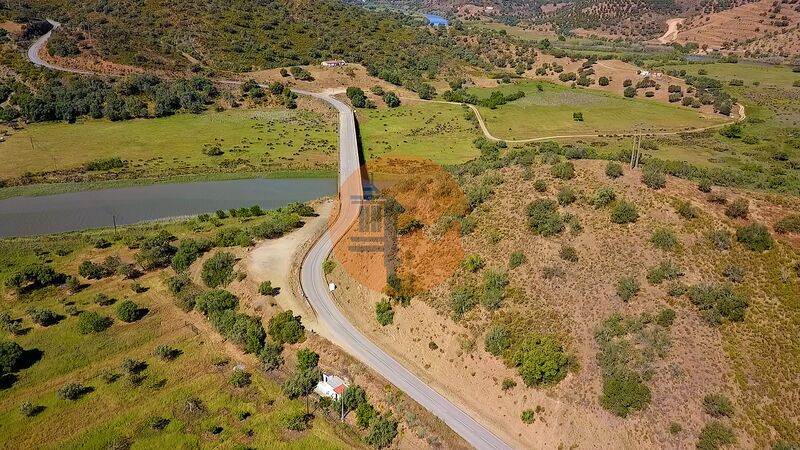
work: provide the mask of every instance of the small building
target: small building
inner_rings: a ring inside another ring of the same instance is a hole
[[[327,60],[329,61],[324,61],[321,63],[322,67],[341,67],[346,66],[346,61],[342,60]]]
[[[334,375],[326,374],[323,373],[322,379],[317,385],[313,391],[322,397],[328,397],[336,400],[340,400],[343,393],[348,386],[342,379]]]
[[[641,70],[639,74],[644,78],[646,78],[650,76],[650,72],[646,70]]]

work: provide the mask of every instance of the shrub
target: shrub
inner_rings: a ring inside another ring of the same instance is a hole
[[[692,219],[698,217],[698,212],[696,208],[692,206],[691,202],[683,201],[679,201],[676,207],[676,211],[679,215],[685,219]]]
[[[619,177],[623,175],[623,170],[621,165],[613,161],[609,161],[606,166],[605,173],[607,177],[614,179]]]
[[[633,86],[629,86],[625,88],[623,92],[624,97],[629,98],[633,98],[636,94],[636,90]]]
[[[726,417],[731,417],[734,412],[734,408],[732,402],[725,396],[717,394],[709,394],[704,397],[703,402],[704,411],[708,414],[715,418]]]
[[[524,340],[514,355],[513,362],[523,380],[527,386],[532,386],[556,384],[566,376],[570,360],[559,342],[552,337],[537,335],[531,335]]]
[[[610,81],[608,77],[604,76],[600,76],[598,80],[598,84],[601,86],[608,86]]]
[[[90,388],[77,383],[67,383],[57,390],[57,394],[59,398],[72,401],[80,399],[84,395],[90,391]]]
[[[547,199],[537,199],[530,203],[527,208],[528,224],[529,228],[535,233],[544,236],[549,236],[560,233],[564,227],[562,219],[557,211],[557,206],[554,201]]]
[[[608,186],[603,186],[598,189],[593,198],[592,201],[593,206],[598,209],[606,206],[615,200],[616,196],[612,188]]]
[[[746,298],[736,293],[732,290],[731,285],[696,285],[689,288],[688,293],[689,299],[699,310],[703,318],[711,325],[720,325],[723,317],[733,321],[740,321],[744,320],[745,313],[748,306],[748,302]]]
[[[737,198],[726,207],[725,213],[728,217],[733,218],[746,218],[748,214],[749,206],[749,200],[742,198]]]
[[[356,408],[356,421],[357,425],[363,429],[367,428],[373,420],[377,417],[377,413],[373,407],[367,402],[361,402]]]
[[[336,266],[336,262],[332,260],[328,259],[326,259],[323,263],[323,271],[325,275],[329,275],[334,270]]]
[[[646,168],[642,171],[641,181],[647,186],[652,189],[663,189],[666,185],[666,176],[661,170],[652,168]]]
[[[264,370],[269,371],[277,369],[285,362],[281,355],[282,351],[282,344],[266,343],[259,353],[259,360]]]
[[[523,423],[527,424],[531,424],[535,422],[535,413],[533,409],[526,409],[522,411],[521,415],[521,419]]]
[[[627,302],[633,298],[640,290],[640,284],[635,278],[631,277],[623,277],[618,281],[617,286],[617,293],[619,297],[624,301],[622,302]]]
[[[775,226],[775,231],[782,234],[789,233],[800,233],[800,214],[792,214],[784,217],[777,222]]]
[[[651,269],[647,274],[647,278],[650,283],[656,285],[661,283],[666,280],[673,280],[683,275],[679,268],[670,261],[668,260],[662,262],[657,266]]]
[[[639,217],[636,206],[632,203],[622,200],[613,207],[611,214],[611,221],[616,224],[634,223]]]
[[[653,244],[658,248],[665,251],[673,251],[678,247],[678,242],[674,232],[668,229],[664,228],[659,228],[653,232],[650,241]]]
[[[248,372],[244,370],[234,370],[231,375],[228,381],[230,385],[238,388],[242,388],[248,386],[252,383],[252,375]]]
[[[565,274],[562,268],[558,266],[545,266],[542,271],[542,275],[544,279],[549,279],[557,277],[561,277]]]
[[[711,192],[712,186],[711,181],[707,179],[701,179],[698,184],[698,190],[702,192],[707,193]]]
[[[14,342],[2,342],[0,345],[0,376],[16,371],[16,370],[24,355],[24,349],[18,344]]]
[[[526,261],[526,257],[524,253],[519,251],[511,253],[509,260],[509,265],[511,269],[517,268],[521,265]]]
[[[304,332],[304,328],[300,321],[299,316],[294,316],[292,310],[288,310],[277,314],[271,318],[268,323],[268,333],[274,342],[281,344],[287,343],[292,344],[299,342],[303,338]]]
[[[391,305],[389,301],[384,299],[380,301],[375,304],[375,312],[377,321],[383,326],[386,326],[393,323],[394,313]]]
[[[712,193],[708,195],[708,198],[709,202],[724,205],[727,203],[727,197],[722,193]]]
[[[177,358],[181,353],[181,351],[175,348],[168,345],[158,345],[154,350],[154,355],[163,361],[171,361]]]
[[[568,187],[562,187],[559,191],[557,196],[559,205],[564,206],[571,204],[576,201],[576,193],[572,188]]]
[[[517,386],[517,382],[514,380],[510,378],[506,378],[502,380],[501,388],[504,392],[505,391],[513,388]]]
[[[485,350],[496,356],[502,355],[511,345],[511,332],[506,326],[499,324],[495,324],[490,327],[485,338]]]
[[[659,312],[656,318],[656,323],[660,326],[667,328],[671,326],[674,321],[676,317],[676,313],[673,309],[665,308]]]
[[[535,181],[534,180],[533,186],[536,191],[542,193],[547,191],[547,183],[543,180],[539,179]]]
[[[565,260],[571,262],[577,262],[579,259],[577,252],[575,248],[571,246],[562,246],[559,253],[560,257]]]
[[[763,225],[754,223],[737,229],[736,234],[737,241],[741,243],[746,247],[752,251],[764,251],[770,249],[774,242],[767,228]]]
[[[727,426],[717,421],[712,421],[704,426],[700,433],[696,446],[698,450],[716,450],[723,447],[734,444],[736,440],[734,432]]]
[[[124,300],[117,308],[117,317],[122,321],[130,323],[135,321],[140,318],[141,311],[136,303],[130,300]]]
[[[709,239],[712,245],[718,250],[729,250],[731,247],[731,234],[724,230],[715,230],[709,234]]]
[[[27,311],[33,322],[41,326],[46,327],[57,323],[61,319],[54,311],[47,309],[34,308],[32,307]]]
[[[206,286],[213,288],[220,286],[227,286],[233,279],[234,274],[233,269],[236,259],[233,254],[226,252],[220,252],[215,254],[204,262],[202,268],[201,277]]]
[[[741,126],[737,123],[733,123],[725,126],[720,129],[719,134],[725,137],[732,139],[736,139],[740,138],[742,134],[742,130]]]
[[[482,258],[477,254],[468,254],[462,264],[462,266],[468,271],[473,273],[481,269],[484,265]]]
[[[725,268],[722,273],[725,278],[729,281],[735,283],[739,283],[743,281],[745,276],[745,272],[743,268],[735,265],[732,265]]]
[[[41,412],[45,408],[43,406],[39,406],[35,405],[28,401],[24,401],[20,406],[20,413],[27,417],[31,417],[35,416]]]
[[[260,283],[259,286],[258,291],[260,295],[268,296],[272,296],[275,292],[275,288],[272,286],[271,281],[267,280]]]
[[[682,426],[679,423],[673,422],[670,425],[669,430],[671,434],[675,434],[679,433],[683,430]]]
[[[644,384],[639,375],[629,371],[622,371],[605,378],[603,385],[603,392],[600,399],[601,405],[605,408],[618,416],[625,417],[631,412],[643,409],[651,402],[651,393],[649,388]]]
[[[486,308],[490,310],[498,308],[504,296],[506,287],[509,282],[506,274],[501,272],[489,271],[484,274],[484,281],[480,303]]]
[[[180,242],[175,254],[172,258],[171,263],[172,268],[177,272],[180,272],[188,269],[193,262],[202,254],[211,249],[212,245],[211,241],[205,239],[201,240],[186,239]]]
[[[551,175],[557,178],[564,180],[569,180],[575,177],[575,170],[574,165],[571,161],[566,161],[555,164],[551,167]]]
[[[197,310],[205,315],[210,315],[221,312],[225,310],[234,310],[238,305],[238,298],[228,291],[221,289],[210,290],[199,295],[195,299],[195,307]]]
[[[78,331],[82,334],[87,334],[101,332],[105,330],[111,326],[113,322],[111,318],[97,314],[99,313],[88,311],[90,312],[82,312],[78,317]]]

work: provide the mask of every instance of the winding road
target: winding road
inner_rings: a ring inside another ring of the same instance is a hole
[[[328,330],[333,342],[378,373],[441,420],[470,444],[479,449],[510,449],[510,446],[454,404],[429,386],[389,355],[374,344],[350,323],[337,306],[331,295],[322,269],[323,263],[338,242],[359,216],[364,199],[354,114],[350,107],[330,95],[294,89],[297,94],[313,97],[328,103],[339,112],[339,142],[340,150],[339,185],[340,211],[329,229],[312,247],[302,263],[300,274],[301,287],[319,322]],[[59,71],[89,75],[94,73],[56,66],[41,59],[39,54],[52,33],[48,32],[37,40],[28,50],[28,59],[36,65]],[[219,80],[226,84],[242,84],[238,81]],[[57,22],[49,20],[54,29],[61,25]]]

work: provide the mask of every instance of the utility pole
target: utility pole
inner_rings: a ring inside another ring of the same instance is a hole
[[[112,215],[112,219],[114,230],[115,239],[117,236],[117,228],[116,224],[115,215]]]

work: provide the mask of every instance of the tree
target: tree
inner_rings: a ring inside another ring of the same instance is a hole
[[[282,351],[282,344],[266,343],[259,353],[259,360],[264,370],[271,371],[277,369],[285,362],[281,355]]]
[[[355,409],[361,404],[366,402],[366,392],[359,386],[354,384],[346,388],[342,395],[341,400],[343,408],[346,413]]]
[[[180,242],[176,252],[171,261],[171,266],[177,273],[188,269],[191,264],[202,254],[210,250],[213,245],[211,241],[206,239],[195,240],[193,239],[187,239]]]
[[[422,83],[417,87],[417,92],[420,98],[420,99],[429,100],[433,98],[436,94],[436,89],[431,85],[426,83]]]
[[[299,316],[294,316],[292,310],[288,310],[277,314],[270,319],[268,323],[268,333],[275,343],[281,344],[288,343],[293,344],[298,342],[303,338],[304,332],[304,328],[300,321]]]
[[[87,393],[90,389],[80,384],[76,383],[68,383],[63,386],[57,390],[57,394],[59,398],[72,401],[80,399],[83,395]]]
[[[46,327],[57,323],[61,318],[60,316],[53,311],[48,309],[32,307],[28,309],[28,313],[30,316],[32,321],[38,325]]]
[[[633,98],[636,94],[636,88],[635,88],[631,86],[627,86],[629,87],[625,87],[623,94],[625,98]]]
[[[300,349],[297,353],[297,369],[302,371],[309,370],[318,366],[320,355],[312,350],[306,349]]]
[[[605,378],[603,385],[603,392],[600,399],[601,405],[615,414],[622,417],[626,417],[630,412],[643,409],[651,401],[651,393],[649,388],[643,383],[638,375],[629,371],[625,371],[612,374],[611,376]]]
[[[175,348],[168,345],[158,345],[154,350],[154,355],[163,361],[171,361],[178,357],[182,352],[178,349]]]
[[[175,254],[176,250],[170,243],[175,238],[166,231],[161,231],[156,235],[146,239],[141,242],[139,247],[140,249],[136,256],[136,260],[144,270],[148,270],[167,266],[171,261],[172,256]]]
[[[140,318],[140,310],[135,302],[130,300],[126,300],[118,305],[117,310],[117,317],[122,321],[130,323],[135,321]]]
[[[604,76],[600,76],[598,80],[598,84],[601,86],[608,86],[610,81],[608,77]]]
[[[367,428],[373,420],[377,417],[377,413],[373,407],[369,403],[365,401],[358,405],[356,409],[356,421],[359,427],[363,429]]]
[[[378,449],[389,446],[397,435],[397,422],[390,418],[382,415],[379,415],[371,421],[370,427],[365,439],[366,442]]]
[[[18,343],[8,341],[0,343],[0,378],[5,374],[15,371],[24,353],[23,349]]]
[[[113,322],[111,318],[104,316],[92,311],[85,312],[82,312],[78,317],[78,331],[82,334],[87,334],[100,332],[110,327]]]
[[[259,294],[266,296],[270,296],[274,295],[275,291],[275,289],[272,285],[271,281],[267,280],[267,281],[260,282],[258,292],[259,290]]]
[[[379,324],[386,326],[392,323],[394,316],[394,312],[390,302],[385,299],[375,303],[375,310],[376,318]]]
[[[567,374],[569,360],[561,345],[553,337],[538,335],[533,335],[528,337],[514,354],[513,361],[520,375],[528,386],[555,384],[562,380]]]
[[[206,286],[213,288],[220,286],[225,286],[233,280],[233,269],[236,259],[233,254],[226,252],[220,252],[215,254],[204,262],[202,268],[201,277]]]
[[[384,93],[383,98],[384,101],[388,107],[392,108],[400,106],[401,103],[399,98],[395,92],[389,91]]]
[[[203,314],[208,315],[221,312],[225,310],[234,310],[238,305],[238,297],[228,291],[221,289],[216,289],[199,294],[195,299],[195,308]]]
[[[322,378],[322,374],[319,368],[315,367],[308,370],[297,370],[283,383],[282,388],[284,393],[291,399],[293,399],[310,394],[316,386],[318,381]]]

